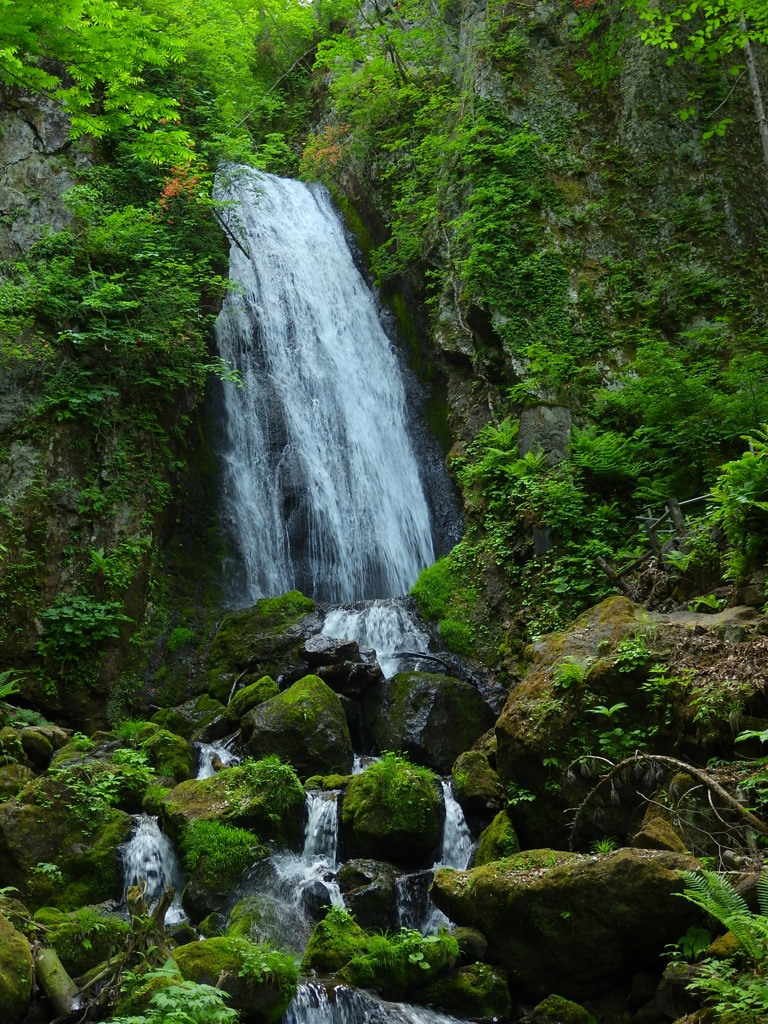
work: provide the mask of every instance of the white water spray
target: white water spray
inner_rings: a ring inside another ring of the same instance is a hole
[[[162,897],[169,885],[173,885],[175,892],[174,899],[165,916],[165,923],[170,926],[188,919],[181,905],[181,896],[184,885],[184,878],[179,860],[171,841],[160,830],[157,817],[140,814],[134,816],[134,829],[131,839],[120,848],[124,877],[123,900],[125,904],[128,891],[132,886],[146,884],[146,900],[149,907],[154,907]]]
[[[327,614],[323,627],[323,633],[328,636],[357,641],[360,650],[375,650],[378,662],[385,677],[390,677],[399,671],[435,668],[428,659],[422,660],[414,657],[402,658],[403,652],[412,655],[428,655],[430,639],[429,635],[406,599],[396,599],[376,600],[347,607],[334,608]]]
[[[218,180],[218,197],[234,203],[226,215],[230,230],[242,243],[231,248],[230,276],[239,289],[227,296],[216,326],[219,354],[242,372],[243,387],[225,387],[223,514],[238,557],[228,573],[232,603],[251,604],[259,597],[278,595],[296,587],[320,600],[337,603],[405,594],[421,569],[434,560],[429,511],[408,431],[404,389],[396,355],[378,319],[375,300],[356,267],[340,221],[325,189],[243,168],[233,168]]]

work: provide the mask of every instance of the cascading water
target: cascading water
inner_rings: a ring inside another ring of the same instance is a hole
[[[231,248],[230,276],[238,289],[227,296],[216,326],[219,354],[242,372],[243,387],[227,387],[224,394],[223,513],[238,558],[227,573],[231,603],[244,605],[297,587],[318,600],[338,603],[405,594],[421,569],[434,560],[430,514],[408,430],[404,389],[398,359],[378,318],[375,300],[356,267],[340,221],[325,189],[243,168],[233,168],[219,177],[218,197],[233,203],[226,214],[230,233],[241,241]]]
[[[217,761],[225,767],[239,763],[239,758],[229,750],[226,744],[220,742],[208,744],[200,742],[195,744],[198,754],[198,767],[195,778],[204,779],[212,777],[217,771],[215,765]]]
[[[428,890],[435,872],[439,867],[450,867],[462,870],[467,868],[475,847],[461,807],[454,795],[450,780],[441,780],[445,813],[440,857],[431,870],[426,870],[403,876],[397,881],[398,911],[398,923],[404,927],[414,928],[427,935],[436,933],[441,926],[450,925],[450,921],[431,901]]]
[[[415,658],[411,655],[427,655],[430,641],[429,635],[419,620],[408,598],[395,598],[387,600],[376,600],[351,606],[333,608],[326,616],[322,631],[325,635],[356,641],[361,650],[375,650],[378,662],[386,678],[407,668],[414,670],[434,668],[429,658]],[[412,656],[403,659],[404,652]]]
[[[128,891],[134,885],[146,884],[146,901],[150,908],[157,904],[170,884],[175,890],[174,899],[165,916],[165,924],[172,925],[188,919],[181,905],[181,895],[184,885],[184,879],[179,859],[171,842],[160,829],[157,817],[141,814],[135,816],[132,838],[120,848],[124,879],[123,900],[125,904]]]
[[[345,986],[336,986],[330,989],[318,984],[306,983],[301,985],[287,1009],[283,1024],[375,1024],[458,1024],[455,1018],[431,1010],[426,1007],[385,1001],[368,992],[351,989]]]
[[[274,854],[252,869],[238,898],[251,905],[254,924],[251,936],[258,941],[269,942],[299,952],[303,951],[315,921],[322,915],[322,907],[329,905],[343,907],[343,898],[334,876],[337,865],[338,805],[339,791],[309,791],[307,795],[307,817],[303,850],[300,855],[287,852]]]

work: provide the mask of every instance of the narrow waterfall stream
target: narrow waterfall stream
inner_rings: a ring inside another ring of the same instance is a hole
[[[356,990],[340,985],[329,989],[314,982],[300,985],[284,1016],[284,1024],[455,1024],[457,1019],[431,1010],[426,1007],[385,1001],[366,991]]]
[[[184,878],[180,862],[172,843],[161,830],[157,818],[146,814],[134,815],[134,824],[132,838],[120,848],[124,882],[123,889],[123,903],[125,903],[128,891],[132,886],[146,883],[146,899],[148,906],[153,907],[160,899],[169,885],[173,885],[175,892],[174,900],[165,917],[166,925],[172,925],[188,920],[181,904],[181,896],[184,885]]]
[[[377,600],[334,608],[327,613],[323,627],[323,633],[329,636],[356,641],[361,650],[375,650],[378,662],[386,678],[406,669],[413,670],[434,668],[428,657],[418,658],[428,654],[430,638],[423,626],[418,620],[407,599],[393,598],[386,600]]]
[[[217,763],[225,767],[239,763],[240,758],[229,750],[227,745],[221,742],[211,743],[194,743],[198,756],[198,765],[195,778],[200,779],[210,778],[217,772]]]
[[[233,202],[226,214],[230,231],[241,243],[231,247],[230,278],[238,289],[228,294],[216,325],[219,354],[242,372],[243,386],[224,388],[223,517],[236,557],[227,570],[230,603],[241,606],[297,588],[316,599],[336,603],[406,594],[420,570],[434,560],[430,511],[410,437],[403,381],[396,353],[379,320],[375,299],[356,267],[339,218],[325,189],[239,167],[219,174],[218,197]]]

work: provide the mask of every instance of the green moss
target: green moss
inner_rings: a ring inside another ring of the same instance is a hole
[[[34,919],[48,929],[45,937],[48,944],[54,947],[66,971],[73,977],[79,977],[111,956],[123,942],[130,929],[128,923],[117,916],[102,914],[96,907],[85,907],[68,914],[52,908],[42,908],[35,913]]]
[[[387,998],[399,999],[436,978],[453,967],[458,956],[458,942],[447,932],[425,937],[415,930],[402,928],[399,932],[387,934],[369,933],[367,937],[367,951],[354,956],[340,972],[340,976],[354,986],[379,989]]]
[[[387,751],[381,759],[350,780],[342,806],[342,822],[352,830],[355,842],[362,855],[394,860],[398,863],[428,852],[436,846],[440,836],[439,801],[434,774],[427,769],[413,765],[401,756]]]
[[[488,1020],[509,1019],[512,1007],[510,992],[504,975],[490,965],[483,963],[474,963],[456,970],[430,985],[419,993],[419,1000],[444,1010],[457,1017]]]
[[[367,949],[367,935],[350,914],[340,908],[332,908],[323,920],[316,925],[305,949],[301,965],[302,971],[337,972],[354,957]]]
[[[557,995],[550,995],[536,1006],[528,1019],[531,1024],[596,1024],[595,1019],[583,1006]]]
[[[145,738],[137,737],[139,741],[138,749],[146,753],[151,763],[159,775],[179,781],[186,779],[190,776],[192,770],[193,756],[192,749],[185,739],[153,724],[151,725],[153,733]]]
[[[474,864],[478,866],[505,858],[519,852],[520,846],[513,826],[506,812],[502,810],[481,834],[478,843]]]
[[[447,648],[455,653],[470,657],[474,653],[475,645],[474,631],[472,627],[455,619],[441,619],[438,623],[438,629],[441,637]]]
[[[0,1019],[6,1024],[19,1024],[25,1015],[32,994],[33,970],[33,961],[29,942],[21,933],[16,930],[4,916],[0,914]]]
[[[264,676],[256,681],[244,687],[236,693],[226,707],[225,716],[231,724],[236,725],[246,713],[265,701],[277,695],[279,691],[276,682],[269,676]]]

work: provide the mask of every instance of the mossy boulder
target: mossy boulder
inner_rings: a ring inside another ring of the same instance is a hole
[[[384,929],[397,927],[397,886],[398,870],[391,864],[381,861],[362,858],[347,861],[338,872],[337,880],[344,898],[345,905],[362,927],[370,929]]]
[[[350,773],[353,763],[353,749],[346,717],[338,695],[317,676],[308,675],[296,682],[286,690],[258,705],[242,718],[242,733],[248,747],[254,755],[275,754],[293,764],[299,775],[305,777],[319,774]]]
[[[474,686],[453,677],[423,672],[408,672],[399,674],[368,691],[364,704],[366,724],[379,750],[401,750],[417,762],[433,769],[441,774],[447,774],[460,753],[467,750],[494,722],[495,716]]]
[[[629,839],[627,845],[635,848],[665,850],[681,853],[689,852],[684,841],[673,825],[671,813],[667,809],[651,802],[647,808],[639,829]]]
[[[470,750],[460,754],[452,766],[451,773],[456,798],[461,806],[468,824],[475,834],[483,829],[499,811],[503,809],[506,802],[503,787],[497,773],[491,765],[486,753],[481,750]]]
[[[25,1016],[31,999],[34,971],[30,944],[26,937],[16,930],[4,916],[0,913],[0,1019],[6,1024],[19,1024]]]
[[[343,775],[336,773],[323,776],[319,775],[311,776],[304,781],[305,790],[320,790],[324,791],[341,790],[345,789],[353,777],[351,774],[347,775]]]
[[[30,768],[15,761],[5,764],[0,764],[0,802],[16,797],[33,779],[33,773]]]
[[[146,753],[149,761],[158,775],[178,782],[189,778],[192,771],[193,759],[193,752],[189,743],[182,737],[164,728],[153,726],[153,731],[139,742],[138,749]]]
[[[547,979],[557,978],[558,994],[580,1001],[623,983],[637,971],[656,968],[665,945],[678,937],[698,918],[695,909],[679,897],[685,886],[679,870],[696,870],[695,859],[669,852],[625,850],[602,856],[590,856],[547,850],[526,851],[464,872],[450,869],[437,870],[431,892],[435,904],[455,922],[479,928],[489,941],[489,959],[506,967],[515,990],[522,998],[540,998],[551,993]]]
[[[176,706],[159,710],[152,717],[151,721],[164,729],[188,740],[197,738],[201,731],[218,717],[222,715],[225,709],[224,704],[205,693]]]
[[[387,934],[367,934],[368,949],[354,957],[340,970],[339,976],[349,983],[361,988],[375,988],[387,999],[401,999],[415,992],[453,968],[458,958],[458,944],[452,935],[445,933],[425,937],[414,931],[404,931]]]
[[[184,979],[213,986],[219,985],[230,997],[228,1004],[240,1012],[244,1024],[274,1024],[279,1021],[296,990],[298,973],[295,962],[291,956],[250,942],[241,938],[219,936],[180,946],[172,954]]]
[[[181,834],[180,848],[187,877],[183,898],[184,907],[198,919],[214,910],[220,909],[246,869],[269,854],[269,849],[261,843],[256,835],[247,829],[237,828],[217,820],[202,820],[198,819],[185,826]]]
[[[247,764],[228,767],[207,779],[189,779],[172,789],[163,802],[162,813],[166,831],[177,839],[183,828],[196,821],[216,821],[253,831],[260,838],[270,838],[295,847],[302,838],[305,795],[298,778],[291,768],[274,760],[262,771],[257,768],[265,762],[256,762],[256,767]]]
[[[342,827],[344,844],[354,855],[390,861],[402,867],[422,866],[432,863],[440,839],[443,807],[436,780],[429,770],[408,763],[405,759],[393,754],[385,754],[382,758],[351,779],[342,803]]]
[[[271,676],[266,675],[237,691],[227,705],[224,714],[229,725],[236,728],[245,714],[268,699],[277,696],[279,691],[276,683]]]
[[[121,884],[117,847],[131,836],[131,819],[128,814],[102,804],[89,806],[85,798],[56,778],[40,778],[30,785],[15,799],[0,805],[0,874],[5,884],[17,886],[23,899],[33,908],[47,905],[70,910],[120,896]],[[63,878],[34,871],[40,863],[58,865]]]
[[[549,774],[543,769],[544,758],[563,755],[577,728],[584,728],[585,720],[598,717],[583,714],[582,698],[586,681],[573,682],[565,693],[556,686],[558,667],[570,659],[589,666],[589,689],[608,705],[619,702],[633,703],[638,700],[636,682],[616,668],[616,658],[620,642],[636,633],[640,626],[639,609],[624,597],[612,597],[579,616],[568,630],[547,636],[531,645],[529,651],[532,667],[522,681],[511,693],[495,725],[497,742],[496,769],[504,787],[512,783],[533,794],[537,799],[516,805],[514,820],[523,846],[566,846],[568,840],[564,812],[586,793],[553,794],[545,789]],[[587,726],[599,727],[596,722],[586,722]]]
[[[457,969],[418,992],[419,1000],[435,1006],[456,1017],[491,1020],[508,1018],[511,1012],[512,1004],[508,983],[502,972],[485,963],[474,963]]]
[[[291,667],[300,667],[303,663],[299,651],[301,642],[321,629],[322,615],[315,611],[314,602],[297,591],[292,591],[280,597],[262,599],[253,607],[227,614],[221,622],[209,650],[206,686],[208,694],[226,703],[235,679],[243,673],[247,684],[267,674],[275,676]]]
[[[353,958],[367,949],[367,938],[366,933],[350,914],[332,911],[316,925],[306,946],[300,968],[305,972],[313,970],[322,973],[336,973]]]
[[[582,1006],[558,995],[550,995],[540,1002],[524,1020],[525,1024],[596,1024],[594,1016]]]
[[[488,863],[508,857],[520,851],[520,845],[513,826],[506,811],[500,811],[491,823],[480,835],[475,855],[474,866],[478,867]]]
[[[55,949],[65,970],[74,978],[79,977],[111,956],[119,947],[130,930],[128,923],[116,915],[103,913],[99,907],[84,907],[68,914],[54,908],[44,907],[35,912],[34,919],[47,929],[44,941]]]

